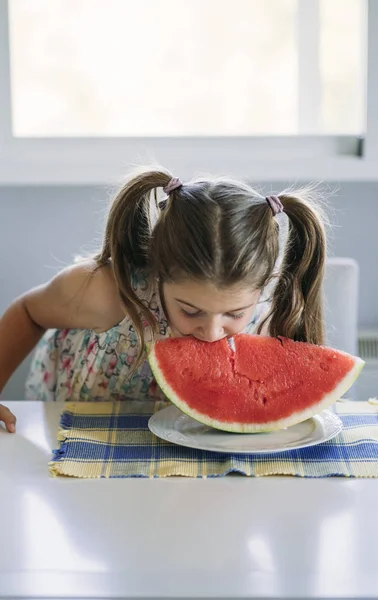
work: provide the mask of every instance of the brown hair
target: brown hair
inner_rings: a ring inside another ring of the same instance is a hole
[[[160,210],[157,200],[157,190],[166,186],[173,177],[170,172],[161,167],[144,169],[133,174],[114,199],[109,212],[102,250],[95,258],[99,267],[111,263],[124,309],[132,319],[139,342],[138,365],[142,358],[144,350],[143,320],[147,320],[153,332],[157,332],[157,323],[153,315],[137,296],[132,286],[132,272],[138,268],[148,268],[152,278],[159,278],[163,283],[188,278],[210,281],[220,289],[235,284],[247,285],[254,289],[262,289],[271,281],[279,253],[279,226],[266,199],[246,184],[228,179],[200,179],[189,182],[170,193],[164,205],[164,210]],[[320,344],[324,342],[322,307],[322,284],[326,247],[324,226],[319,213],[308,201],[293,193],[284,193],[279,195],[289,222],[289,236],[272,298],[271,310],[267,318],[270,334]]]

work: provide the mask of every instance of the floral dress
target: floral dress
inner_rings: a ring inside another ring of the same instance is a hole
[[[83,401],[96,401],[132,399],[144,400],[163,399],[163,394],[155,382],[147,360],[142,363],[130,376],[130,372],[137,359],[138,351],[137,337],[130,317],[126,316],[118,325],[103,333],[97,333],[92,330],[73,329],[55,330],[48,330],[37,346],[26,383],[26,396],[28,400]],[[132,283],[134,291],[153,314],[159,326],[159,331],[155,339],[170,338],[171,332],[160,300],[157,282],[152,288],[149,282],[148,272],[139,269],[134,275]],[[261,305],[259,305],[244,333],[253,333],[262,311]],[[146,341],[153,339],[150,325],[146,322],[144,332]]]

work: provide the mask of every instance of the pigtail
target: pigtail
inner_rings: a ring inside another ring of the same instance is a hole
[[[150,246],[153,224],[151,220],[152,211],[156,208],[157,188],[166,186],[171,178],[169,172],[160,168],[155,170],[151,169],[142,171],[134,175],[121,189],[113,201],[109,213],[105,231],[102,249],[94,258],[98,267],[110,265],[113,271],[117,285],[121,302],[125,310],[132,320],[138,340],[139,350],[137,365],[141,362],[144,351],[144,334],[143,321],[147,321],[151,327],[153,332],[157,332],[157,323],[152,313],[137,296],[132,285],[132,273],[134,269],[150,267]]]
[[[325,230],[322,219],[318,211],[305,200],[293,194],[284,193],[278,197],[289,220],[289,235],[279,277],[273,293],[271,309],[264,322],[259,329],[259,333],[264,324],[268,322],[270,335],[287,337],[295,340],[318,344],[324,344],[324,329],[322,288],[326,251],[326,243]]]

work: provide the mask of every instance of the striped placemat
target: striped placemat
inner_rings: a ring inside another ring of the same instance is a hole
[[[169,404],[162,402],[151,403],[147,402],[128,401],[112,403],[67,403],[61,418],[61,427],[59,433],[60,448],[54,451],[49,467],[51,475],[85,478],[153,477],[181,476],[194,477],[218,477],[234,472],[249,476],[288,475],[313,478],[334,476],[355,477],[378,477],[378,406],[363,402],[342,402],[336,404],[336,409],[343,423],[343,431],[331,441],[312,447],[272,454],[222,454],[183,447],[162,440],[153,435],[148,428],[148,421],[151,415]]]

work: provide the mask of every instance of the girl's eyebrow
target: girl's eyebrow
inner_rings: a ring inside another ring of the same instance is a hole
[[[201,312],[207,312],[202,309],[186,301],[182,300],[178,298],[174,298],[176,301],[186,305],[197,310]],[[242,308],[235,309],[228,311],[230,313],[235,312],[239,312],[251,307],[254,304],[251,304]]]

